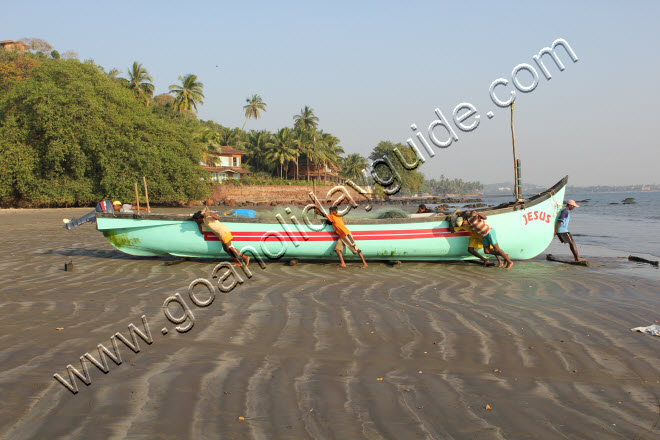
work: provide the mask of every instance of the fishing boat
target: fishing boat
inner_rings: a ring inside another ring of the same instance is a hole
[[[421,218],[365,219],[356,218],[349,213],[343,218],[367,260],[391,259],[396,260],[459,260],[475,258],[467,252],[469,231],[450,231],[450,213],[441,213],[435,216]],[[217,258],[227,257],[216,235],[209,232],[200,234],[197,224],[187,215],[169,215],[101,212],[96,215],[97,228],[114,247],[123,252],[139,256],[164,256]],[[339,237],[325,220],[304,220],[293,216],[288,219],[274,213],[273,218],[241,218],[223,215],[220,220],[229,227],[233,236],[232,244],[243,253],[267,260],[284,258],[307,259],[335,259],[334,246]],[[552,187],[530,198],[477,210],[487,216],[487,224],[495,229],[500,247],[514,259],[528,259],[537,256],[547,248],[553,238],[556,218],[562,207],[568,175]]]

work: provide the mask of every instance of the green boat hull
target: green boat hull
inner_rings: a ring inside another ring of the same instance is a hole
[[[450,233],[447,215],[421,218],[395,219],[352,219],[350,213],[345,218],[345,222],[366,259],[421,260],[458,260],[475,258],[467,252],[469,232]],[[217,238],[209,233],[201,235],[196,224],[188,216],[120,214],[100,213],[97,217],[97,227],[111,244],[122,252],[139,256],[164,256],[218,258],[228,257]],[[334,248],[337,238],[330,225],[311,221],[307,224],[301,219],[246,219],[224,216],[222,222],[229,227],[233,234],[232,245],[241,251],[268,260],[284,258],[309,259],[336,259]],[[495,230],[499,246],[514,259],[530,259],[542,253],[553,239],[556,218],[562,206],[567,176],[553,187],[521,203],[479,211],[487,216],[487,224]],[[357,257],[345,250],[346,258]]]

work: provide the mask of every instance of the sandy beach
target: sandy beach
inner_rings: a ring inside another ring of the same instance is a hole
[[[196,260],[166,266],[168,259],[131,257],[115,250],[91,224],[64,231],[61,219],[86,213],[90,209],[53,209],[49,210],[2,210],[0,216],[3,257],[0,265],[2,322],[0,326],[0,439],[104,438],[111,439],[553,439],[660,439],[660,338],[630,331],[632,327],[652,325],[660,319],[659,274],[652,278],[623,273],[624,264],[614,257],[596,256],[590,268],[545,262],[544,255],[528,261],[518,261],[511,271],[468,263],[406,263],[393,267],[376,261],[363,271],[353,259],[345,270],[337,268],[335,262],[302,262],[295,266],[270,261],[263,270],[251,264],[253,275],[228,293],[217,292],[210,306],[195,306],[188,294],[188,285],[197,278],[212,280],[213,260]],[[129,323],[144,332],[143,315],[149,325],[150,345],[138,337],[139,353],[117,340],[122,362],[119,366],[107,357],[107,375],[88,361],[89,386],[77,379],[78,393],[74,394],[52,376],[56,373],[68,381],[67,364],[82,371],[80,357],[87,353],[99,360],[98,344],[112,350],[111,336],[118,332],[130,340]],[[187,317],[176,302],[169,305],[171,316],[184,317],[178,325],[165,318],[164,301],[178,293],[190,309]],[[202,289],[195,289],[201,300],[209,297]],[[73,261],[73,271],[63,271],[67,261]],[[188,332],[176,331],[192,323]]]

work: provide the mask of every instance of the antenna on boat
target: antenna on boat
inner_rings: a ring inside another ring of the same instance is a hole
[[[517,159],[515,142],[514,119],[514,105],[513,101],[510,105],[511,113],[511,129],[512,139],[513,153],[514,175],[514,192],[513,194],[517,202],[521,201],[522,199],[520,195],[521,191],[521,165],[520,160]]]

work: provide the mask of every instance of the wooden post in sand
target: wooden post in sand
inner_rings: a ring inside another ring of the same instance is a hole
[[[147,177],[143,176],[144,187],[145,191],[145,196],[147,208],[148,213],[150,213],[150,209],[148,197],[148,192],[146,178]]]
[[[137,183],[137,181],[134,184],[136,200],[137,210],[138,216],[140,213],[139,195],[138,193]]]

